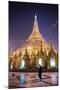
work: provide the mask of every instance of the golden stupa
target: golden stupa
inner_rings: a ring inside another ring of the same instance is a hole
[[[32,32],[29,37],[25,40],[25,44],[24,42],[20,47],[21,48],[18,48],[15,52],[11,52],[9,56],[9,68],[11,69],[15,69],[13,68],[18,69],[22,69],[31,68],[38,67],[39,63],[40,65],[41,63],[42,67],[47,68],[57,68],[58,66],[58,59],[57,52],[53,46],[51,42],[51,45],[48,44],[41,34],[39,30],[37,18],[37,15],[35,15],[34,19],[34,23]]]

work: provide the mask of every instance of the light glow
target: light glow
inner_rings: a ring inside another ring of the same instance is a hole
[[[32,48],[30,46],[26,49],[30,50]]]
[[[51,67],[55,67],[55,61],[53,57],[52,59],[51,57],[50,62]]]
[[[19,68],[23,69],[25,65],[25,60],[22,60],[21,67]]]
[[[41,65],[42,67],[42,60],[43,59],[39,58],[38,65]]]
[[[13,66],[11,64],[10,69],[13,69]]]

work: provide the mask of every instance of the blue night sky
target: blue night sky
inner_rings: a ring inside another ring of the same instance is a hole
[[[40,32],[47,42],[50,43],[51,38],[52,39],[54,46],[56,49],[57,51],[58,49],[58,5],[56,4],[42,4],[38,3],[40,4],[33,3],[13,2],[9,1],[9,49],[10,51],[12,47],[13,51],[20,47],[21,44],[25,42],[26,38],[28,38],[30,34],[31,33],[33,28],[34,18],[35,12],[37,15],[38,23]]]

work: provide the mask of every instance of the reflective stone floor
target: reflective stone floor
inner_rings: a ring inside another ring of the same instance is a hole
[[[58,85],[58,73],[56,72],[50,72],[42,73],[42,79],[41,82],[38,76],[38,73],[33,72],[35,73],[29,73],[25,72],[27,73],[15,72],[9,72],[9,88],[24,88],[37,87],[51,86],[55,86]]]

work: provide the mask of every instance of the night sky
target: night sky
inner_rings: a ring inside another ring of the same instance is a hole
[[[10,52],[12,48],[13,51],[20,47],[21,44],[25,42],[25,41],[29,36],[32,31],[33,27],[34,19],[35,14],[37,14],[37,18],[40,32],[47,42],[50,43],[50,42],[52,38],[52,41],[56,50],[58,50],[58,5],[54,4],[44,4],[38,3],[40,4],[33,3],[13,2],[9,1],[9,50]]]

